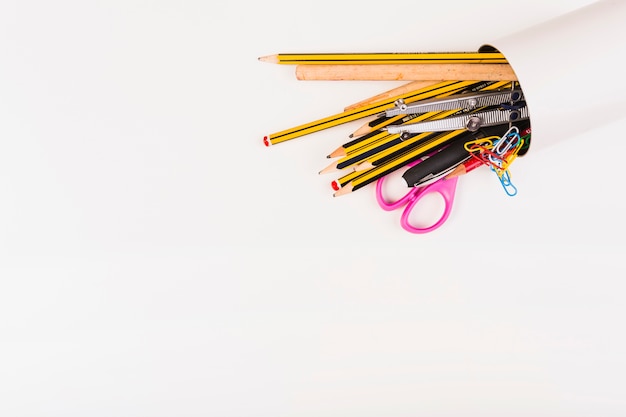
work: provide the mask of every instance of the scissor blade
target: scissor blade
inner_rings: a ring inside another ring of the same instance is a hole
[[[437,132],[449,131],[465,129],[474,131],[481,127],[492,126],[508,123],[512,121],[524,120],[529,118],[527,107],[525,106],[515,110],[509,110],[497,109],[472,113],[464,115],[435,120],[403,125],[391,125],[386,127],[387,132],[391,134],[414,133]]]
[[[460,109],[471,110],[483,107],[499,105],[503,103],[513,103],[522,100],[522,91],[518,89],[513,90],[480,92],[459,94],[446,98],[440,99],[436,98],[424,100],[409,104],[405,104],[401,102],[397,103],[395,107],[385,111],[385,116],[388,117],[404,114],[415,114],[436,111],[442,111]]]

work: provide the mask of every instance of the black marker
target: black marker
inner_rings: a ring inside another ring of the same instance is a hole
[[[468,132],[461,135],[448,143],[448,145],[440,151],[414,166],[408,169],[402,176],[409,187],[415,187],[425,185],[440,178],[471,157],[470,153],[465,148],[465,144],[474,140],[491,136],[503,136],[509,128],[508,123],[504,125],[491,126],[482,128],[475,132]]]

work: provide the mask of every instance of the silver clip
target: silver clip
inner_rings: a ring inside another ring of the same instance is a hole
[[[460,130],[465,129],[471,131],[475,131],[482,127],[506,124],[512,121],[524,120],[529,118],[527,107],[524,106],[516,110],[507,110],[497,109],[472,113],[464,115],[420,122],[411,124],[397,125],[391,125],[381,128],[391,134],[404,134]]]

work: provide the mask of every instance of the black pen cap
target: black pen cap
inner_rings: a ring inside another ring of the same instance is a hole
[[[415,187],[435,178],[450,169],[457,165],[467,158],[469,154],[464,147],[465,143],[472,138],[469,132],[461,135],[453,140],[439,151],[405,171],[402,177],[406,182],[409,187]]]

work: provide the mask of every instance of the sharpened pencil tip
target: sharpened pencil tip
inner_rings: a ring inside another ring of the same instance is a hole
[[[328,158],[334,158],[342,156],[345,156],[345,152],[343,148],[344,147],[340,147],[335,150],[328,155]]]
[[[319,171],[319,174],[324,174],[337,171],[337,163],[335,162],[331,163],[331,164]]]
[[[349,138],[353,138],[353,136],[355,135],[351,134],[350,133]]]
[[[333,194],[334,197],[336,197],[348,194],[352,192],[353,188],[354,187],[350,184],[346,184],[348,185],[342,187]]]
[[[276,55],[267,55],[269,56],[264,56],[258,57],[258,60],[264,62],[274,63],[278,63],[278,56]]]

